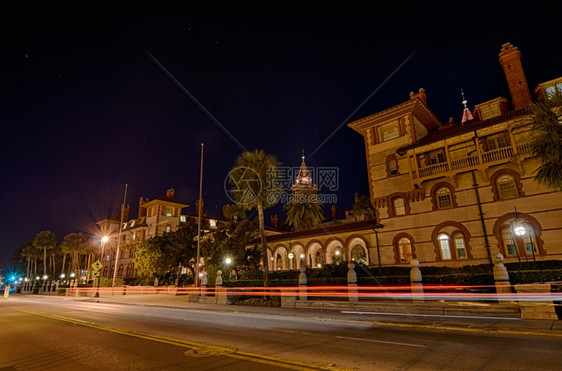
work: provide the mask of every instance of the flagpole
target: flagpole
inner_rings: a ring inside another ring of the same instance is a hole
[[[198,211],[198,222],[197,245],[197,250],[196,269],[196,273],[195,286],[200,288],[200,279],[199,275],[200,271],[200,250],[201,228],[202,202],[202,190],[203,168],[203,155],[204,143],[201,143],[201,151],[200,174],[199,194]]]
[[[115,287],[115,283],[117,271],[119,257],[120,249],[121,236],[123,228],[123,224],[124,214],[126,199],[128,184],[125,184],[125,189],[123,203],[121,207],[121,214],[119,230],[118,238],[117,242],[117,246],[114,271],[112,283],[112,287]]]

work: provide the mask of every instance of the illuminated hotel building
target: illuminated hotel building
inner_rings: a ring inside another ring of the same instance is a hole
[[[499,251],[508,263],[523,260],[562,260],[562,193],[538,184],[534,179],[534,173],[540,164],[531,151],[530,142],[533,137],[532,118],[528,109],[533,100],[523,70],[520,50],[508,43],[502,46],[499,61],[505,73],[511,99],[500,97],[475,105],[471,111],[463,97],[464,110],[460,122],[442,123],[429,108],[425,91],[412,92],[405,102],[347,124],[364,138],[371,202],[377,214],[377,221],[359,220],[307,231],[273,234],[268,237],[268,246],[272,255],[272,269],[287,269],[291,266],[286,254],[297,246],[298,252],[308,256],[307,261],[320,259],[327,264],[333,259],[335,249],[341,249],[347,260],[358,260],[361,247],[367,252],[364,258],[369,266],[407,265],[414,256],[424,265],[459,266],[491,263],[491,255]],[[535,101],[548,99],[557,87],[562,90],[562,77],[539,84],[533,92]],[[524,222],[525,229],[514,230],[514,223]]]

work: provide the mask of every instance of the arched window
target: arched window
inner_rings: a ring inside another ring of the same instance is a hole
[[[124,268],[122,264],[120,265],[119,266],[117,274],[117,277],[121,277],[122,279],[123,272],[123,268]]]
[[[408,263],[412,260],[413,256],[412,245],[411,241],[408,238],[404,237],[398,241],[398,254],[399,262],[402,263]]]
[[[276,266],[277,270],[281,270],[282,268],[282,258],[280,254],[277,254],[276,257]]]
[[[503,200],[507,199],[519,197],[517,189],[517,183],[513,176],[505,174],[497,178],[496,183],[499,199]]]
[[[447,209],[453,207],[453,203],[452,199],[451,190],[447,187],[441,187],[435,192],[436,202],[437,209]]]
[[[336,247],[332,256],[332,263],[336,265],[340,264],[341,263],[346,260],[345,254],[342,248],[340,247]]]
[[[127,266],[126,274],[125,278],[132,278],[132,272],[133,268],[132,263],[129,263]]]
[[[355,262],[367,264],[367,261],[364,248],[360,245],[355,245],[351,250],[351,260]]]
[[[453,235],[453,240],[454,242],[456,255],[457,259],[466,259],[467,255],[466,244],[464,236],[462,233],[457,233]]]
[[[525,227],[518,226],[513,224],[504,226],[502,229],[502,238],[507,256],[531,257],[535,254],[538,254],[538,245],[536,237],[536,233],[532,225],[523,221],[525,226]]]
[[[324,254],[322,250],[323,249],[319,249],[316,253],[316,259],[315,259],[317,267],[322,267],[320,266],[324,265]]]
[[[452,258],[450,246],[450,237],[446,234],[440,234],[438,237],[441,255],[442,260],[451,260]]]

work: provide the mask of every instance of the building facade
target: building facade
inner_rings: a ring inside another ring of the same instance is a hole
[[[466,100],[461,101],[465,106],[460,123],[440,121],[428,106],[425,90],[421,89],[403,103],[347,124],[364,138],[371,201],[377,216],[376,221],[363,220],[306,231],[277,234],[268,237],[272,270],[296,268],[303,263],[313,266],[332,262],[337,250],[348,260],[361,259],[372,266],[409,264],[412,258],[418,259],[421,265],[461,266],[491,263],[493,254],[500,252],[507,262],[562,259],[562,193],[545,187],[534,181],[534,173],[540,164],[531,152],[532,128],[533,121],[528,108],[533,101],[521,63],[521,54],[517,48],[508,43],[502,46],[498,59],[504,71],[511,98],[498,97],[469,109]],[[562,90],[562,77],[538,85],[534,91],[534,100],[548,99],[556,88]],[[303,258],[294,263],[287,259],[289,255]]]
[[[136,278],[136,271],[134,263],[135,252],[138,245],[150,238],[177,231],[181,226],[190,223],[198,223],[199,200],[195,202],[195,214],[191,215],[181,212],[190,205],[176,199],[174,189],[168,189],[165,195],[151,200],[141,197],[139,201],[137,218],[129,220],[129,206],[122,208],[122,216],[116,216],[97,222],[101,236],[108,236],[107,242],[100,241],[100,245],[103,267],[101,271],[101,277],[113,278],[115,271],[117,265],[116,277],[126,279]],[[210,218],[203,214],[201,218],[202,232],[205,233],[216,228],[217,220]],[[119,255],[117,255],[117,246],[119,246]]]

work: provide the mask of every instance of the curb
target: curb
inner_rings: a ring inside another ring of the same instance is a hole
[[[562,331],[556,330],[532,330],[522,329],[489,327],[487,328],[475,328],[458,326],[435,324],[423,324],[400,322],[379,321],[375,321],[371,323],[377,326],[398,327],[416,328],[437,330],[452,331],[479,332],[502,334],[532,335],[539,336],[543,336],[562,337]]]

